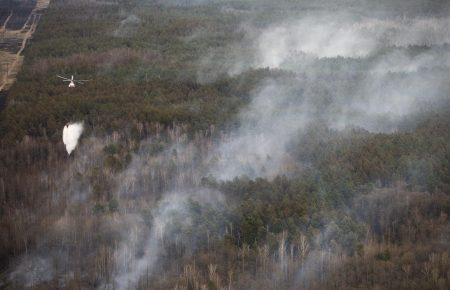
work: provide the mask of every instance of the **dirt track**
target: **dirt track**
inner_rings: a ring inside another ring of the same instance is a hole
[[[2,42],[4,46],[0,51],[0,92],[8,89],[13,84],[20,69],[23,59],[22,53],[26,46],[27,42],[32,36],[36,28],[42,14],[42,11],[48,7],[50,0],[37,0],[35,6],[31,11],[22,28],[15,30],[7,29],[8,23],[14,16],[13,10],[6,19],[0,28],[0,34],[2,37]],[[18,50],[14,49],[16,44],[18,46]]]

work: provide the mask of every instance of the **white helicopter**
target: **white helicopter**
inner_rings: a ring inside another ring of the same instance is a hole
[[[74,78],[73,74],[70,79],[59,75],[56,76],[64,80],[62,81],[64,82],[69,82],[69,83],[68,87],[71,88],[75,87],[75,85],[76,83],[81,84],[85,84],[83,83],[91,80],[78,80],[74,79]]]

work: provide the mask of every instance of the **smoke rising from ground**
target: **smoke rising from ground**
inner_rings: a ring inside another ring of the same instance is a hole
[[[298,131],[307,124],[308,113],[304,108],[301,99],[293,93],[292,89],[274,81],[269,81],[256,93],[248,107],[240,113],[241,127],[222,142],[217,149],[214,156],[219,156],[218,162],[211,171],[212,176],[222,180],[229,180],[235,177],[245,175],[251,178],[264,176],[269,177],[274,177],[282,171],[287,172],[289,168],[289,157],[286,151],[286,146],[288,142],[298,136]]]
[[[167,255],[163,246],[164,242],[173,243],[177,245],[182,245],[189,249],[187,253],[188,256],[195,247],[195,243],[192,244],[193,237],[198,235],[198,226],[195,222],[189,205],[192,201],[199,205],[209,208],[217,208],[223,205],[223,198],[218,192],[214,192],[199,188],[192,191],[165,193],[154,209],[153,217],[151,225],[147,232],[145,228],[144,221],[138,217],[131,217],[128,228],[129,230],[116,253],[117,273],[115,277],[115,287],[118,289],[135,289],[139,280],[144,274],[152,276],[158,262]],[[192,229],[192,235],[188,236],[183,236],[183,232],[191,232]]]
[[[449,39],[447,18],[376,19],[345,14],[340,16],[330,15],[309,16],[297,21],[265,27],[260,34],[250,29],[245,41],[250,41],[251,54],[255,56],[243,61],[238,50],[230,51],[232,60],[217,67],[216,75],[220,75],[223,68],[229,75],[236,75],[248,69],[267,67],[291,72],[282,77],[266,79],[252,92],[250,104],[239,113],[240,127],[227,135],[215,147],[208,150],[209,160],[207,165],[176,166],[177,173],[172,186],[181,189],[187,185],[192,186],[201,192],[198,182],[202,175],[210,175],[220,180],[230,180],[236,177],[274,177],[279,174],[287,174],[300,170],[301,166],[292,161],[289,148],[297,143],[306,127],[319,123],[339,131],[349,127],[357,127],[376,132],[390,132],[396,130],[403,119],[417,112],[421,105],[430,103],[436,105],[446,97],[444,93],[450,89],[441,71],[449,71],[447,43]],[[147,230],[140,230],[144,222],[138,217],[130,218],[129,232],[116,253],[118,269],[115,285],[121,289],[135,288],[142,275],[152,275],[156,265],[164,259],[162,243],[164,239],[176,241],[180,238],[172,234],[175,227],[192,227],[192,213],[185,202],[194,195],[185,190],[173,191],[169,190],[164,193],[154,210],[153,219]],[[151,177],[156,175],[146,158],[136,157],[125,173],[119,195],[139,192],[147,171]],[[176,151],[179,157],[187,152],[192,157],[193,153],[176,143],[160,155],[163,160],[180,160],[171,152]],[[207,66],[211,64],[203,59],[200,64]],[[324,236],[330,236],[330,229],[326,229]],[[426,48],[419,48],[414,46],[431,46]]]
[[[51,261],[46,257],[34,256],[26,256],[21,259],[18,267],[10,275],[10,279],[14,282],[25,286],[26,287],[31,287],[37,284],[44,282],[51,281],[54,276],[53,269],[51,265]]]
[[[241,44],[235,44],[226,50],[227,56],[222,63],[216,63],[220,56],[208,55],[201,61],[201,67],[207,70],[210,76],[220,75],[225,72],[234,77],[249,69],[268,68],[291,72],[283,78],[262,81],[252,96],[252,100],[239,116],[241,126],[232,137],[219,146],[216,152],[219,157],[218,166],[212,172],[213,176],[225,180],[242,175],[268,177],[291,171],[287,146],[293,146],[305,127],[320,123],[336,130],[358,127],[373,132],[392,132],[398,130],[404,121],[421,112],[422,108],[437,108],[448,101],[449,84],[445,77],[450,71],[450,18],[426,16],[370,18],[359,14],[344,12],[317,11],[300,16],[298,20],[289,20],[260,28],[248,25],[242,28],[245,34],[244,41],[250,49]]]
[[[339,17],[332,15],[306,17],[298,21],[270,27],[264,31],[257,41],[258,57],[256,65],[261,67],[280,68],[285,63],[291,62],[295,55],[303,53],[318,58],[332,58],[336,57],[353,58],[362,58],[367,57],[384,49],[392,47],[398,48],[412,46],[428,46],[448,44],[450,40],[450,32],[448,28],[450,24],[450,18],[378,19],[365,18],[356,20],[354,15],[345,14]]]
[[[218,66],[210,62],[214,57],[200,60],[200,65],[213,67],[214,75],[227,74],[237,76],[248,69],[268,68],[281,70],[283,75],[262,80],[252,93],[250,102],[239,114],[239,129],[228,133],[217,144],[200,146],[196,141],[188,142],[186,136],[177,132],[170,132],[172,143],[155,153],[160,141],[157,137],[145,142],[122,173],[116,174],[110,169],[106,170],[111,186],[108,190],[118,199],[121,206],[120,211],[104,218],[98,228],[110,227],[119,232],[113,257],[115,275],[110,282],[101,281],[105,287],[121,289],[135,289],[144,275],[152,276],[166,256],[164,242],[183,244],[187,257],[195,248],[195,239],[199,234],[194,210],[189,207],[191,202],[206,208],[224,208],[224,199],[221,193],[202,188],[200,179],[208,175],[224,181],[243,176],[272,178],[280,174],[290,175],[304,166],[295,162],[290,154],[290,148],[296,146],[305,129],[316,124],[323,124],[335,130],[357,127],[374,132],[391,132],[397,130],[402,120],[419,112],[421,107],[430,105],[437,106],[448,98],[450,87],[447,76],[450,70],[448,43],[450,39],[448,18],[423,17],[374,19],[348,13],[336,15],[322,13],[259,28],[248,26],[243,42],[231,48],[229,61]],[[77,168],[75,163],[54,195],[67,191],[69,204],[85,205],[86,216],[94,220],[89,199],[95,189],[76,181],[75,174],[84,174],[85,167]],[[10,278],[28,285],[50,280],[54,273],[48,261],[37,256],[32,260],[36,267],[24,260]],[[83,123],[75,123],[64,126],[63,140],[69,155],[76,147],[83,130]],[[140,20],[133,15],[123,21],[117,35],[123,35],[140,24]],[[55,225],[55,230],[70,234],[70,229],[81,225],[71,225],[68,213]],[[96,170],[105,168],[105,163],[97,162],[87,167],[93,168],[90,178],[95,179]],[[317,243],[334,234],[330,225]],[[148,203],[133,204],[133,197],[144,197]],[[286,252],[284,245],[280,252],[280,265],[284,268],[285,260],[282,254]],[[247,55],[238,50],[248,44],[250,48]],[[79,153],[76,160],[88,159],[90,155]],[[150,218],[142,216],[141,208],[148,209]],[[97,147],[102,147],[104,140],[96,140]],[[38,281],[35,276],[47,272]],[[307,264],[317,256],[309,256]],[[101,150],[96,150],[97,157],[101,155]],[[21,278],[32,267],[29,275]],[[185,1],[173,1],[181,5]],[[115,150],[111,158],[119,154]],[[88,150],[88,145],[79,147]]]
[[[68,123],[70,124],[66,124],[63,130],[63,143],[65,144],[68,155],[70,155],[72,152],[76,147],[78,143],[78,141],[83,131],[83,123]]]
[[[52,222],[45,235],[40,235],[37,241],[38,245],[35,250],[26,252],[11,265],[13,269],[9,276],[9,280],[20,289],[31,287],[56,279],[59,287],[65,287],[64,283],[73,278],[76,267],[71,244],[75,238],[75,231],[81,227],[87,227],[83,220],[76,215],[76,209],[82,207],[91,208],[90,199],[92,195],[92,187],[85,177],[94,168],[103,167],[101,154],[104,144],[109,141],[91,137],[86,139],[78,149],[79,154],[68,162],[64,162],[64,167],[55,170],[49,169],[49,172],[43,172],[41,178],[43,183],[53,184],[46,194],[50,195],[49,204],[54,207],[61,203],[65,204],[63,212],[53,213]],[[51,246],[57,239],[62,243],[57,247]],[[38,223],[40,215],[33,215],[34,222]]]
[[[120,37],[124,38],[131,37],[136,33],[141,23],[141,19],[137,16],[133,14],[129,14],[131,15],[126,16],[126,18],[121,21],[118,28],[114,31],[113,35],[116,37]]]

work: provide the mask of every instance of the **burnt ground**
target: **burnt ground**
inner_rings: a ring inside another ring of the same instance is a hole
[[[35,30],[41,15],[39,11],[46,8],[49,4],[49,0],[0,0],[0,76],[1,80],[0,87],[0,91],[8,89],[14,82],[23,60],[22,53],[26,46],[27,42],[32,36]]]
[[[22,39],[18,38],[1,38],[0,41],[0,50],[14,54],[15,54],[19,51],[22,41]]]
[[[6,29],[15,30],[22,28],[26,22],[31,12],[36,5],[37,0],[0,0],[0,24],[3,25],[3,24],[11,13],[12,11],[12,16],[10,20],[9,20],[7,24]]]
[[[0,91],[0,113],[3,110],[6,105],[6,99],[8,92],[9,91]]]

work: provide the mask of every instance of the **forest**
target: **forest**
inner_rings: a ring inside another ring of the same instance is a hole
[[[24,52],[24,62],[13,86],[0,94],[0,289],[306,289],[450,289],[450,67],[450,4],[443,0],[320,1],[286,0],[51,0]],[[64,125],[78,121],[85,128],[74,151],[68,155],[62,138]],[[72,76],[90,81],[70,89],[56,75]],[[0,22],[8,14],[5,4],[0,0]]]

